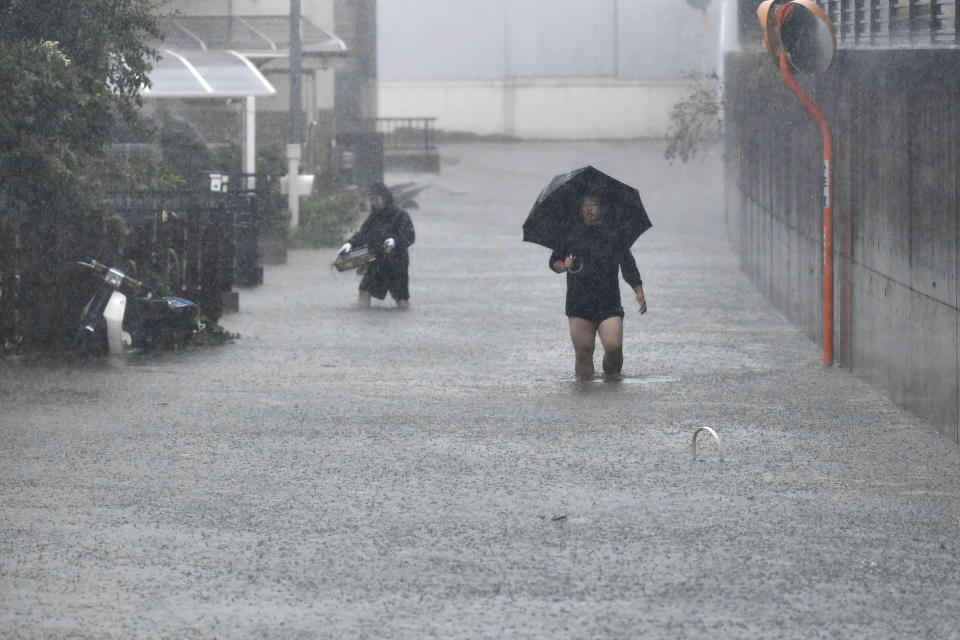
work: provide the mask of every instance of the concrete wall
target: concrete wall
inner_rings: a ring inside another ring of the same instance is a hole
[[[523,78],[503,80],[457,81],[379,82],[379,117],[435,117],[437,130],[467,132],[482,135],[503,135],[526,139],[568,139],[657,138],[664,136],[669,125],[669,112],[673,105],[688,93],[690,84],[684,80],[641,81],[593,77],[589,78]]]
[[[830,72],[816,79],[801,79],[802,85],[827,118],[833,131],[835,161],[834,226],[834,349],[837,361],[888,392],[892,399],[916,412],[953,440],[960,443],[960,313],[958,309],[960,274],[960,139],[960,50],[841,50]],[[817,125],[788,89],[766,53],[732,55],[727,64],[727,224],[745,271],[779,310],[813,339],[822,342],[822,209],[823,141]]]
[[[720,37],[721,29],[721,7],[733,0],[712,1],[704,13],[679,0],[385,0],[378,5],[380,80],[398,81],[483,80],[522,77],[617,77],[627,79],[648,79],[683,78],[687,73],[716,70]]]

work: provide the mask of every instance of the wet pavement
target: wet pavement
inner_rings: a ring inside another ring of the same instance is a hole
[[[234,345],[149,357],[54,365],[0,360],[0,638],[960,638],[960,449],[842,368],[823,369],[820,348],[789,326],[740,272],[723,229],[721,162],[718,153],[688,165],[666,165],[659,142],[445,145],[442,174],[388,177],[429,183],[412,214],[418,239],[411,251],[411,310],[398,312],[388,301],[363,311],[352,307],[358,278],[331,270],[333,250],[291,251],[287,264],[266,267],[264,286],[240,291],[240,311],[222,322],[241,337]],[[547,249],[520,242],[520,223],[548,178],[588,163],[638,187],[655,226],[634,245],[650,310],[644,317],[626,304],[624,380],[576,381],[563,308],[564,279],[547,270]],[[691,435],[705,425],[721,435],[725,462],[708,434],[700,434],[697,463],[691,460]]]

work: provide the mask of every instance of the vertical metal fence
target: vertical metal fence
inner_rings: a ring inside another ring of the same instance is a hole
[[[960,30],[958,24],[957,0],[829,0],[820,2],[834,24],[839,47],[884,46],[960,46]]]
[[[110,207],[124,219],[125,234],[106,243],[106,255],[77,257],[116,262],[115,266],[150,285],[195,301],[209,320],[217,321],[223,313],[225,296],[236,285],[259,285],[264,281],[259,242],[264,229],[283,225],[280,215],[282,201],[275,176],[257,175],[257,188],[222,192],[159,192],[137,197],[117,196],[110,198]],[[37,284],[24,277],[30,257],[23,254],[23,238],[30,233],[29,216],[13,216],[0,200],[0,351],[15,351],[24,339],[24,322],[31,312],[30,301],[38,297]],[[230,184],[244,185],[246,176],[234,176]],[[58,265],[65,273],[71,265]]]
[[[20,315],[21,307],[22,275],[21,270],[21,238],[18,225],[2,222],[13,218],[0,202],[0,351],[8,351],[16,349],[22,341],[22,328]]]

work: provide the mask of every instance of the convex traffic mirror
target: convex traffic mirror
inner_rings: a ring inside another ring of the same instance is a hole
[[[834,30],[832,23],[822,9],[813,0],[794,0],[789,2],[778,12],[779,34],[781,45],[791,64],[797,71],[817,75],[826,71],[832,63],[836,48]]]
[[[776,61],[781,51],[786,54],[792,68],[797,71],[815,75],[825,72],[831,66],[835,53],[836,45],[833,25],[821,7],[811,0],[792,0],[788,2],[781,2],[777,0],[766,0],[757,9],[758,17],[763,27],[765,44]]]

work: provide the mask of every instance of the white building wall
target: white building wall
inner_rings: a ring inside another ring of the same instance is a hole
[[[502,82],[496,81],[398,82],[379,81],[378,86],[378,117],[436,117],[436,128],[451,131],[460,131],[486,135],[503,134],[506,130],[506,121],[504,115]]]
[[[504,79],[514,77],[616,77],[624,79],[671,79],[716,68],[721,6],[734,0],[716,0],[708,5],[704,30],[704,13],[691,7],[685,0],[380,0],[377,5],[378,17],[379,79],[395,81]]]
[[[691,85],[685,80],[646,81],[603,78],[525,78],[512,80],[379,82],[379,117],[435,117],[437,130],[463,132],[481,135],[504,135],[525,139],[553,139],[558,140],[636,138],[663,138],[670,124],[669,113],[673,105],[688,94]]]

